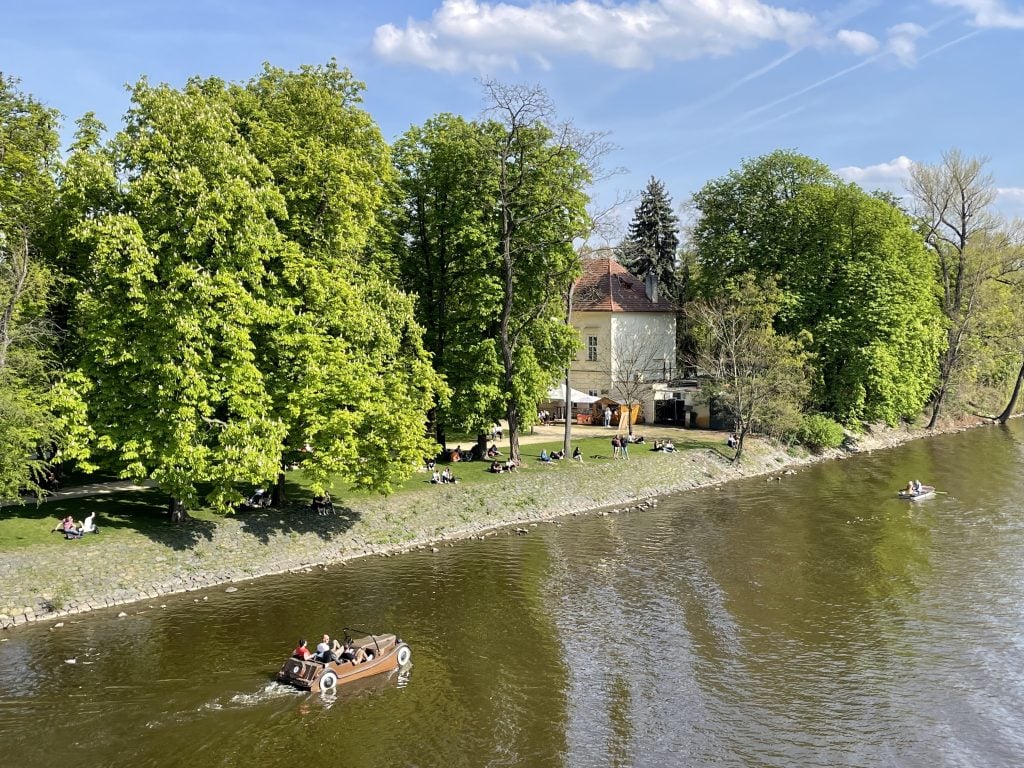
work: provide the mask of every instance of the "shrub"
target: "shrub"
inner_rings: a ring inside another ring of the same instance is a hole
[[[799,431],[798,436],[799,441],[815,452],[819,452],[829,448],[837,448],[843,443],[844,435],[842,426],[828,417],[818,414],[814,414],[805,417]]]

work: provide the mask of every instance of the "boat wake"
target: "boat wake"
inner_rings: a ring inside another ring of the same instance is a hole
[[[304,692],[300,691],[289,686],[282,685],[274,681],[270,681],[263,688],[254,692],[244,693],[236,693],[221,699],[206,703],[203,708],[208,711],[215,711],[227,709],[243,708],[260,705],[266,702],[286,698],[301,696]]]

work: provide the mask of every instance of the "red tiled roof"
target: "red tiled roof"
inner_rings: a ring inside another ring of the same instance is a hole
[[[612,258],[583,259],[583,273],[576,283],[573,298],[573,310],[578,311],[636,312],[674,312],[676,308],[660,294],[656,303],[647,298],[644,281],[633,276],[622,265]]]

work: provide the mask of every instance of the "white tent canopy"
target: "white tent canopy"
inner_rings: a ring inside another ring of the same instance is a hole
[[[601,398],[587,394],[575,389],[571,389],[571,399],[574,404],[591,404],[598,401]],[[548,396],[552,402],[564,403],[565,399],[564,395],[565,389],[564,385],[553,388],[547,392]]]

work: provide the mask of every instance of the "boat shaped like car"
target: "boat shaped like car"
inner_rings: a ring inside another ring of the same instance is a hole
[[[315,658],[307,660],[291,657],[285,661],[277,676],[278,681],[301,689],[316,692],[333,690],[339,685],[397,669],[408,664],[411,657],[411,649],[394,634],[369,635],[349,640],[353,649],[362,649],[368,657],[365,661],[344,660],[320,661]]]

